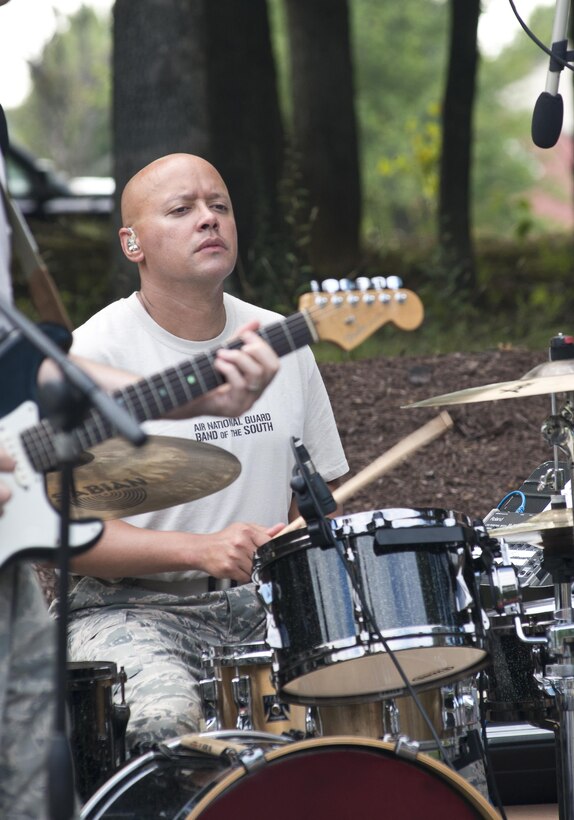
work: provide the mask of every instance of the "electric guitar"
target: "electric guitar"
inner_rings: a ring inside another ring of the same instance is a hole
[[[12,496],[0,518],[0,568],[17,556],[41,560],[49,558],[60,542],[60,516],[50,503],[44,488],[44,473],[58,467],[54,429],[47,420],[40,421],[35,403],[28,401],[0,420],[0,443],[16,461],[15,472],[2,474],[2,480],[10,486]],[[373,290],[306,293],[299,300],[299,312],[257,331],[281,357],[304,346],[322,340],[334,342],[346,351],[356,347],[384,324],[391,322],[403,330],[413,330],[421,324],[424,313],[421,301],[415,293],[400,288],[395,290]],[[115,392],[111,396],[139,422],[156,419],[217,387],[225,381],[213,365],[216,348]],[[115,432],[99,411],[92,409],[72,434],[80,450],[85,451],[114,436]],[[68,530],[71,553],[82,553],[99,539],[104,525],[99,519],[72,521]],[[231,349],[241,347],[241,340],[234,340],[226,346]]]

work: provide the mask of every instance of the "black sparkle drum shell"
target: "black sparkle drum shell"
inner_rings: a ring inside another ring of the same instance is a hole
[[[468,676],[484,666],[487,655],[478,590],[473,569],[471,548],[473,532],[464,517],[442,510],[394,509],[363,513],[335,520],[336,535],[341,547],[352,555],[355,576],[378,627],[413,687],[426,688]],[[270,615],[267,642],[274,648],[276,685],[284,699],[307,704],[358,702],[402,693],[406,687],[385,648],[368,624],[338,549],[313,545],[305,529],[279,537],[258,549],[254,575],[258,591]]]
[[[158,820],[229,820],[235,818],[254,820],[357,820],[387,820],[394,817],[403,820],[443,820],[450,817],[458,820],[495,819],[498,815],[481,795],[457,774],[428,756],[419,754],[414,760],[398,757],[390,744],[375,740],[341,737],[281,743],[277,736],[272,742],[258,737],[256,733],[244,733],[243,740],[261,753],[258,765],[248,771],[239,762],[186,750],[178,740],[170,741],[164,751],[150,752],[121,771],[92,798],[82,811],[81,820]],[[237,735],[233,742],[242,742]]]
[[[115,662],[70,661],[67,665],[67,697],[70,720],[70,743],[74,764],[75,784],[80,797],[84,800],[96,790],[125,760],[124,736],[129,710],[114,702],[114,687],[121,681]],[[118,719],[124,708],[125,712],[125,722]]]
[[[544,729],[555,730],[559,722],[558,708],[553,690],[545,686],[543,672],[545,663],[543,643],[538,646],[522,642],[517,635],[513,617],[493,614],[490,619],[489,651],[490,661],[484,673],[485,692],[484,705],[487,719],[492,722],[511,723],[527,722]],[[524,631],[528,637],[544,639],[548,629],[554,622],[555,599],[548,598],[542,600],[525,602],[521,619]]]

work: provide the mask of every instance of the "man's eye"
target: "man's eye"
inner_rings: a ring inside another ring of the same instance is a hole
[[[229,209],[229,208],[226,204],[222,203],[215,203],[211,206],[217,211],[223,213],[227,213]]]
[[[179,206],[171,211],[172,214],[179,215],[183,214],[189,211],[189,206]]]

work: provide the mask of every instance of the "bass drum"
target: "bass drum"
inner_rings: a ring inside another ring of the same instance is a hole
[[[499,820],[499,816],[485,799],[462,778],[442,764],[423,754],[408,759],[396,755],[393,745],[381,741],[348,737],[323,738],[292,742],[260,733],[215,733],[193,737],[206,743],[206,752],[194,751],[185,747],[186,738],[172,740],[161,750],[147,753],[118,772],[85,806],[81,814],[82,820],[97,820],[101,818],[129,820],[228,820],[234,817],[255,820],[340,820],[358,817],[365,820],[399,817],[403,820],[442,820],[446,817],[467,820],[482,818]],[[244,767],[236,756],[219,756],[208,751],[210,740],[241,741],[251,751],[252,767]]]

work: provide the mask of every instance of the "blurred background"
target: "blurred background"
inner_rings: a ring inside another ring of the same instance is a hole
[[[221,0],[216,5],[200,0],[51,0],[13,0],[0,11],[0,101],[6,110],[12,147],[8,167],[10,191],[20,205],[75,325],[108,302],[137,288],[136,268],[123,261],[116,241],[118,192],[133,173],[159,155],[180,150],[204,155],[218,167],[232,192],[240,236],[240,260],[228,287],[240,296],[285,313],[293,312],[311,279],[398,276],[424,300],[426,321],[417,334],[399,335],[384,327],[351,354],[317,346],[318,359],[444,352],[518,345],[543,350],[556,331],[569,332],[574,299],[570,284],[574,256],[572,72],[562,71],[559,88],[565,103],[565,120],[558,143],[548,150],[535,147],[530,134],[533,107],[545,85],[549,58],[526,36],[507,0],[424,0],[400,4],[387,0]],[[543,43],[550,47],[555,3],[521,0],[516,9]],[[15,266],[18,303],[31,314],[24,273]]]

